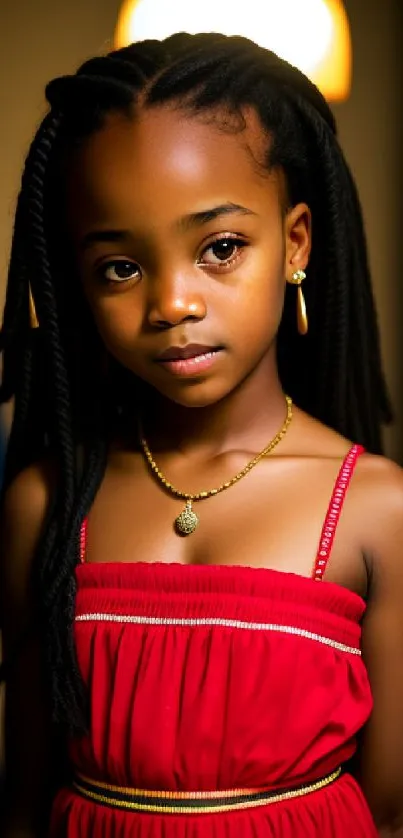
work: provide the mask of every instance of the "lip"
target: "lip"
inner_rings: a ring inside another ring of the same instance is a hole
[[[216,362],[222,352],[222,348],[203,347],[199,346],[197,354],[195,354],[195,345],[193,345],[191,355],[187,357],[183,357],[183,349],[182,352],[182,357],[178,358],[166,359],[160,357],[158,360],[162,367],[172,374],[179,377],[194,377],[203,373],[210,369]],[[187,348],[190,350],[190,346]]]
[[[159,361],[177,361],[186,360],[207,354],[218,350],[220,347],[209,345],[190,343],[182,347],[178,346],[171,346],[160,354],[157,359]]]

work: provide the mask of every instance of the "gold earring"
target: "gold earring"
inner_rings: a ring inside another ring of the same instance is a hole
[[[306,273],[299,268],[288,281],[297,286],[297,327],[300,335],[306,335],[308,331],[308,320],[304,295],[301,286],[302,283],[306,277]]]
[[[35,329],[39,328],[39,322],[37,316],[36,309],[33,297],[32,292],[31,286],[29,284],[29,315],[30,325],[31,329]]]

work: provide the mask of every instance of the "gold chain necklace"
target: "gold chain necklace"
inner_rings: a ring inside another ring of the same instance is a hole
[[[287,414],[281,429],[264,449],[259,453],[240,471],[232,478],[213,489],[192,494],[178,490],[163,475],[155,461],[140,427],[140,443],[144,454],[150,468],[164,487],[174,496],[186,500],[186,506],[175,520],[175,526],[178,533],[182,535],[187,535],[193,533],[199,524],[199,519],[192,507],[193,503],[216,495],[232,486],[244,477],[255,466],[276,447],[286,434],[292,419],[292,399],[286,395]]]

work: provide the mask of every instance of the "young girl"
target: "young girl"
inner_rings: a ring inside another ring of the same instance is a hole
[[[316,88],[297,70],[243,38],[181,34],[162,42],[143,42],[84,64],[76,75],[55,80],[46,88],[50,107],[28,154],[17,210],[3,331],[4,363],[3,400],[16,396],[3,513],[1,588],[7,677],[7,838],[61,836],[72,838],[362,838],[403,835],[403,572],[403,477],[399,468],[381,457],[381,423],[391,418],[381,364],[361,214],[355,186],[340,149],[332,113]]]

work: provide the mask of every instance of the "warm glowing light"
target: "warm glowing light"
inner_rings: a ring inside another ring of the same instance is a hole
[[[350,92],[352,56],[349,22],[341,0],[249,0],[243,3],[239,0],[125,0],[120,13],[115,35],[115,47],[121,47],[131,42],[149,38],[162,39],[176,32],[185,31],[191,33],[214,31],[230,35],[244,35],[262,46],[270,49],[300,69],[315,82],[329,101],[340,101],[347,98]]]

